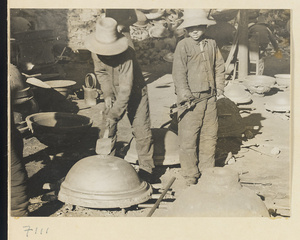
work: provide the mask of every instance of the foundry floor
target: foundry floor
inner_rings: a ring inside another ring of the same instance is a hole
[[[259,126],[253,138],[243,142],[238,152],[233,154],[235,160],[224,167],[233,169],[240,173],[241,184],[246,187],[250,188],[260,196],[273,216],[290,216],[291,214],[292,165],[291,146],[291,121],[288,114],[282,113],[274,113],[267,111],[264,105],[265,101],[279,90],[274,88],[268,96],[252,96],[252,103],[241,106],[256,109],[240,114],[250,127]],[[91,209],[80,207],[73,207],[55,200],[55,196],[51,195],[48,191],[42,189],[44,183],[55,182],[64,177],[72,166],[77,161],[83,158],[94,154],[95,142],[98,136],[98,130],[103,127],[103,117],[101,113],[104,109],[103,101],[90,108],[86,107],[83,100],[72,100],[79,108],[78,114],[89,116],[94,122],[89,137],[76,148],[63,149],[51,149],[41,143],[34,137],[24,139],[24,158],[29,178],[30,210],[34,216],[55,216],[59,217],[66,216],[146,216],[150,208],[138,209],[128,209],[124,214],[124,211],[114,211]],[[170,119],[169,112],[169,107],[176,102],[170,64],[166,63],[164,66],[160,66],[160,74],[151,73],[147,80],[150,104],[151,122],[153,128],[158,128]],[[119,132],[118,141],[125,143],[131,139],[131,133],[128,123],[126,118],[119,123]],[[158,166],[161,176],[166,175],[180,176],[180,165],[174,166]],[[165,210],[159,208],[153,216],[163,216]],[[173,189],[180,188],[179,178],[178,183],[174,182]],[[279,150],[279,154],[273,154],[274,150]],[[283,65],[277,60],[276,65]],[[270,73],[270,67],[265,71]],[[150,72],[154,69],[146,70]]]

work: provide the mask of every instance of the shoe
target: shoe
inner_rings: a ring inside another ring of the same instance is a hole
[[[197,178],[186,178],[185,181],[186,186],[196,185],[198,181]]]
[[[145,181],[151,184],[154,184],[155,182],[155,180],[153,174],[146,171],[142,169],[139,169],[138,174],[138,175],[140,179]]]

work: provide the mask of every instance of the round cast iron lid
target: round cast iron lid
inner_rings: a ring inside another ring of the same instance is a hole
[[[290,112],[290,103],[289,94],[283,93],[279,93],[269,98],[267,102],[265,104],[265,108],[270,111],[273,112]]]
[[[148,183],[140,180],[134,168],[127,162],[120,158],[107,155],[94,155],[83,159],[78,162],[71,168],[62,184],[58,195],[58,199],[63,202],[75,205],[79,205],[84,207],[99,208],[126,208],[146,201],[151,197],[152,189]]]

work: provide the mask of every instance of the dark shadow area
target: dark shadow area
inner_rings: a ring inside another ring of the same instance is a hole
[[[225,166],[225,162],[228,155],[228,153],[236,154],[241,150],[242,140],[241,138],[231,137],[227,137],[229,138],[218,138],[216,147],[215,160],[215,164],[217,167],[221,167]]]
[[[159,86],[156,86],[156,88],[169,88],[171,86],[169,85],[163,85]]]
[[[66,176],[71,167],[78,161],[84,158],[95,154],[95,145],[99,130],[96,128],[91,128],[87,135],[77,144],[69,146],[61,147],[55,147],[51,146],[33,155],[28,156],[26,159],[28,161],[39,161],[34,158],[38,156],[43,162],[45,166],[32,176],[28,180],[28,189],[30,189],[29,196],[31,198],[36,197],[46,192],[42,189],[44,183],[55,183]]]
[[[283,54],[282,58],[278,58],[273,55],[269,56],[264,59],[264,66],[265,66],[263,74],[269,76],[273,76],[277,74],[290,74],[290,56],[284,55]]]
[[[216,158],[216,166],[220,167],[224,167],[226,159],[229,153],[236,154],[241,150],[241,145],[243,145],[243,141],[246,141],[247,139],[254,138],[258,134],[260,134],[260,131],[262,127],[261,121],[265,120],[265,118],[259,113],[253,113],[255,114],[250,114],[250,115],[241,119],[244,126],[244,133],[243,131],[244,136],[242,137],[232,137],[218,138],[217,143],[215,160]]]
[[[53,214],[61,208],[61,207],[65,204],[61,202],[57,200],[58,201],[52,201],[45,204],[36,210],[32,212],[30,212],[28,216],[31,217],[45,217],[49,216]]]
[[[260,133],[261,128],[262,130],[262,126],[261,122],[267,118],[262,117],[261,113],[253,113],[248,116],[243,118],[243,123],[245,124],[246,128],[250,127],[252,132],[254,135],[254,136]],[[254,129],[252,128],[255,127]]]
[[[53,89],[34,88],[33,91],[34,97],[36,100],[39,106],[41,112],[64,112],[77,113],[79,110],[77,104],[61,94],[57,91]]]
[[[25,164],[26,164],[30,162],[40,162],[40,160],[42,164],[47,163],[50,159],[49,155],[46,153],[45,149],[42,150],[28,156],[23,158],[24,165]]]
[[[271,88],[269,92],[265,93],[265,96],[270,96],[274,95],[280,91],[281,90],[275,87],[274,87],[272,88]]]

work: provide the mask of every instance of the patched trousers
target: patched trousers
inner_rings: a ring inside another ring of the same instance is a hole
[[[215,166],[215,152],[217,140],[218,123],[216,103],[216,97],[213,96],[196,104],[196,106],[191,110],[187,111],[179,122],[178,127],[179,144],[180,144],[179,158],[181,166],[182,175],[187,179],[199,178],[203,169],[213,167]],[[179,117],[185,109],[181,109],[178,113]]]

